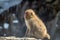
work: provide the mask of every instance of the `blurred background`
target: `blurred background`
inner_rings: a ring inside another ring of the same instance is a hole
[[[60,0],[0,0],[0,36],[13,36],[20,37],[24,37],[26,30],[27,29],[25,24],[23,16],[24,16],[24,13],[26,9],[33,9],[39,17],[39,18],[43,19],[42,20],[45,24],[47,28],[48,32],[51,36],[51,39],[54,40],[60,40]]]

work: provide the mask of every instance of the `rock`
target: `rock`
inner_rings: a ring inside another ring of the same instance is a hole
[[[7,37],[0,37],[0,40],[42,40],[40,39],[30,38],[26,37],[22,38],[18,38],[14,36],[11,36]]]

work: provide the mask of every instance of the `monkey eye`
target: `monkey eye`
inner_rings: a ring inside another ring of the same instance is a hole
[[[29,15],[29,13],[27,12],[24,14]]]
[[[28,12],[25,13],[28,14]]]

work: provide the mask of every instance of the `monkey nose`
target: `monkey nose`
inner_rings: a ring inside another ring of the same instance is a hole
[[[28,12],[25,12],[24,17],[25,19],[28,14]]]

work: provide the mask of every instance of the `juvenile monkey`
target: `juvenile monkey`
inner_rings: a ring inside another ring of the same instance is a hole
[[[28,9],[27,11],[26,9],[24,16],[25,22],[27,27],[26,36],[30,36],[34,37],[38,39],[42,39],[47,38],[50,40],[50,36],[47,31],[45,24],[43,23],[41,19],[38,18],[38,17],[32,9]]]

